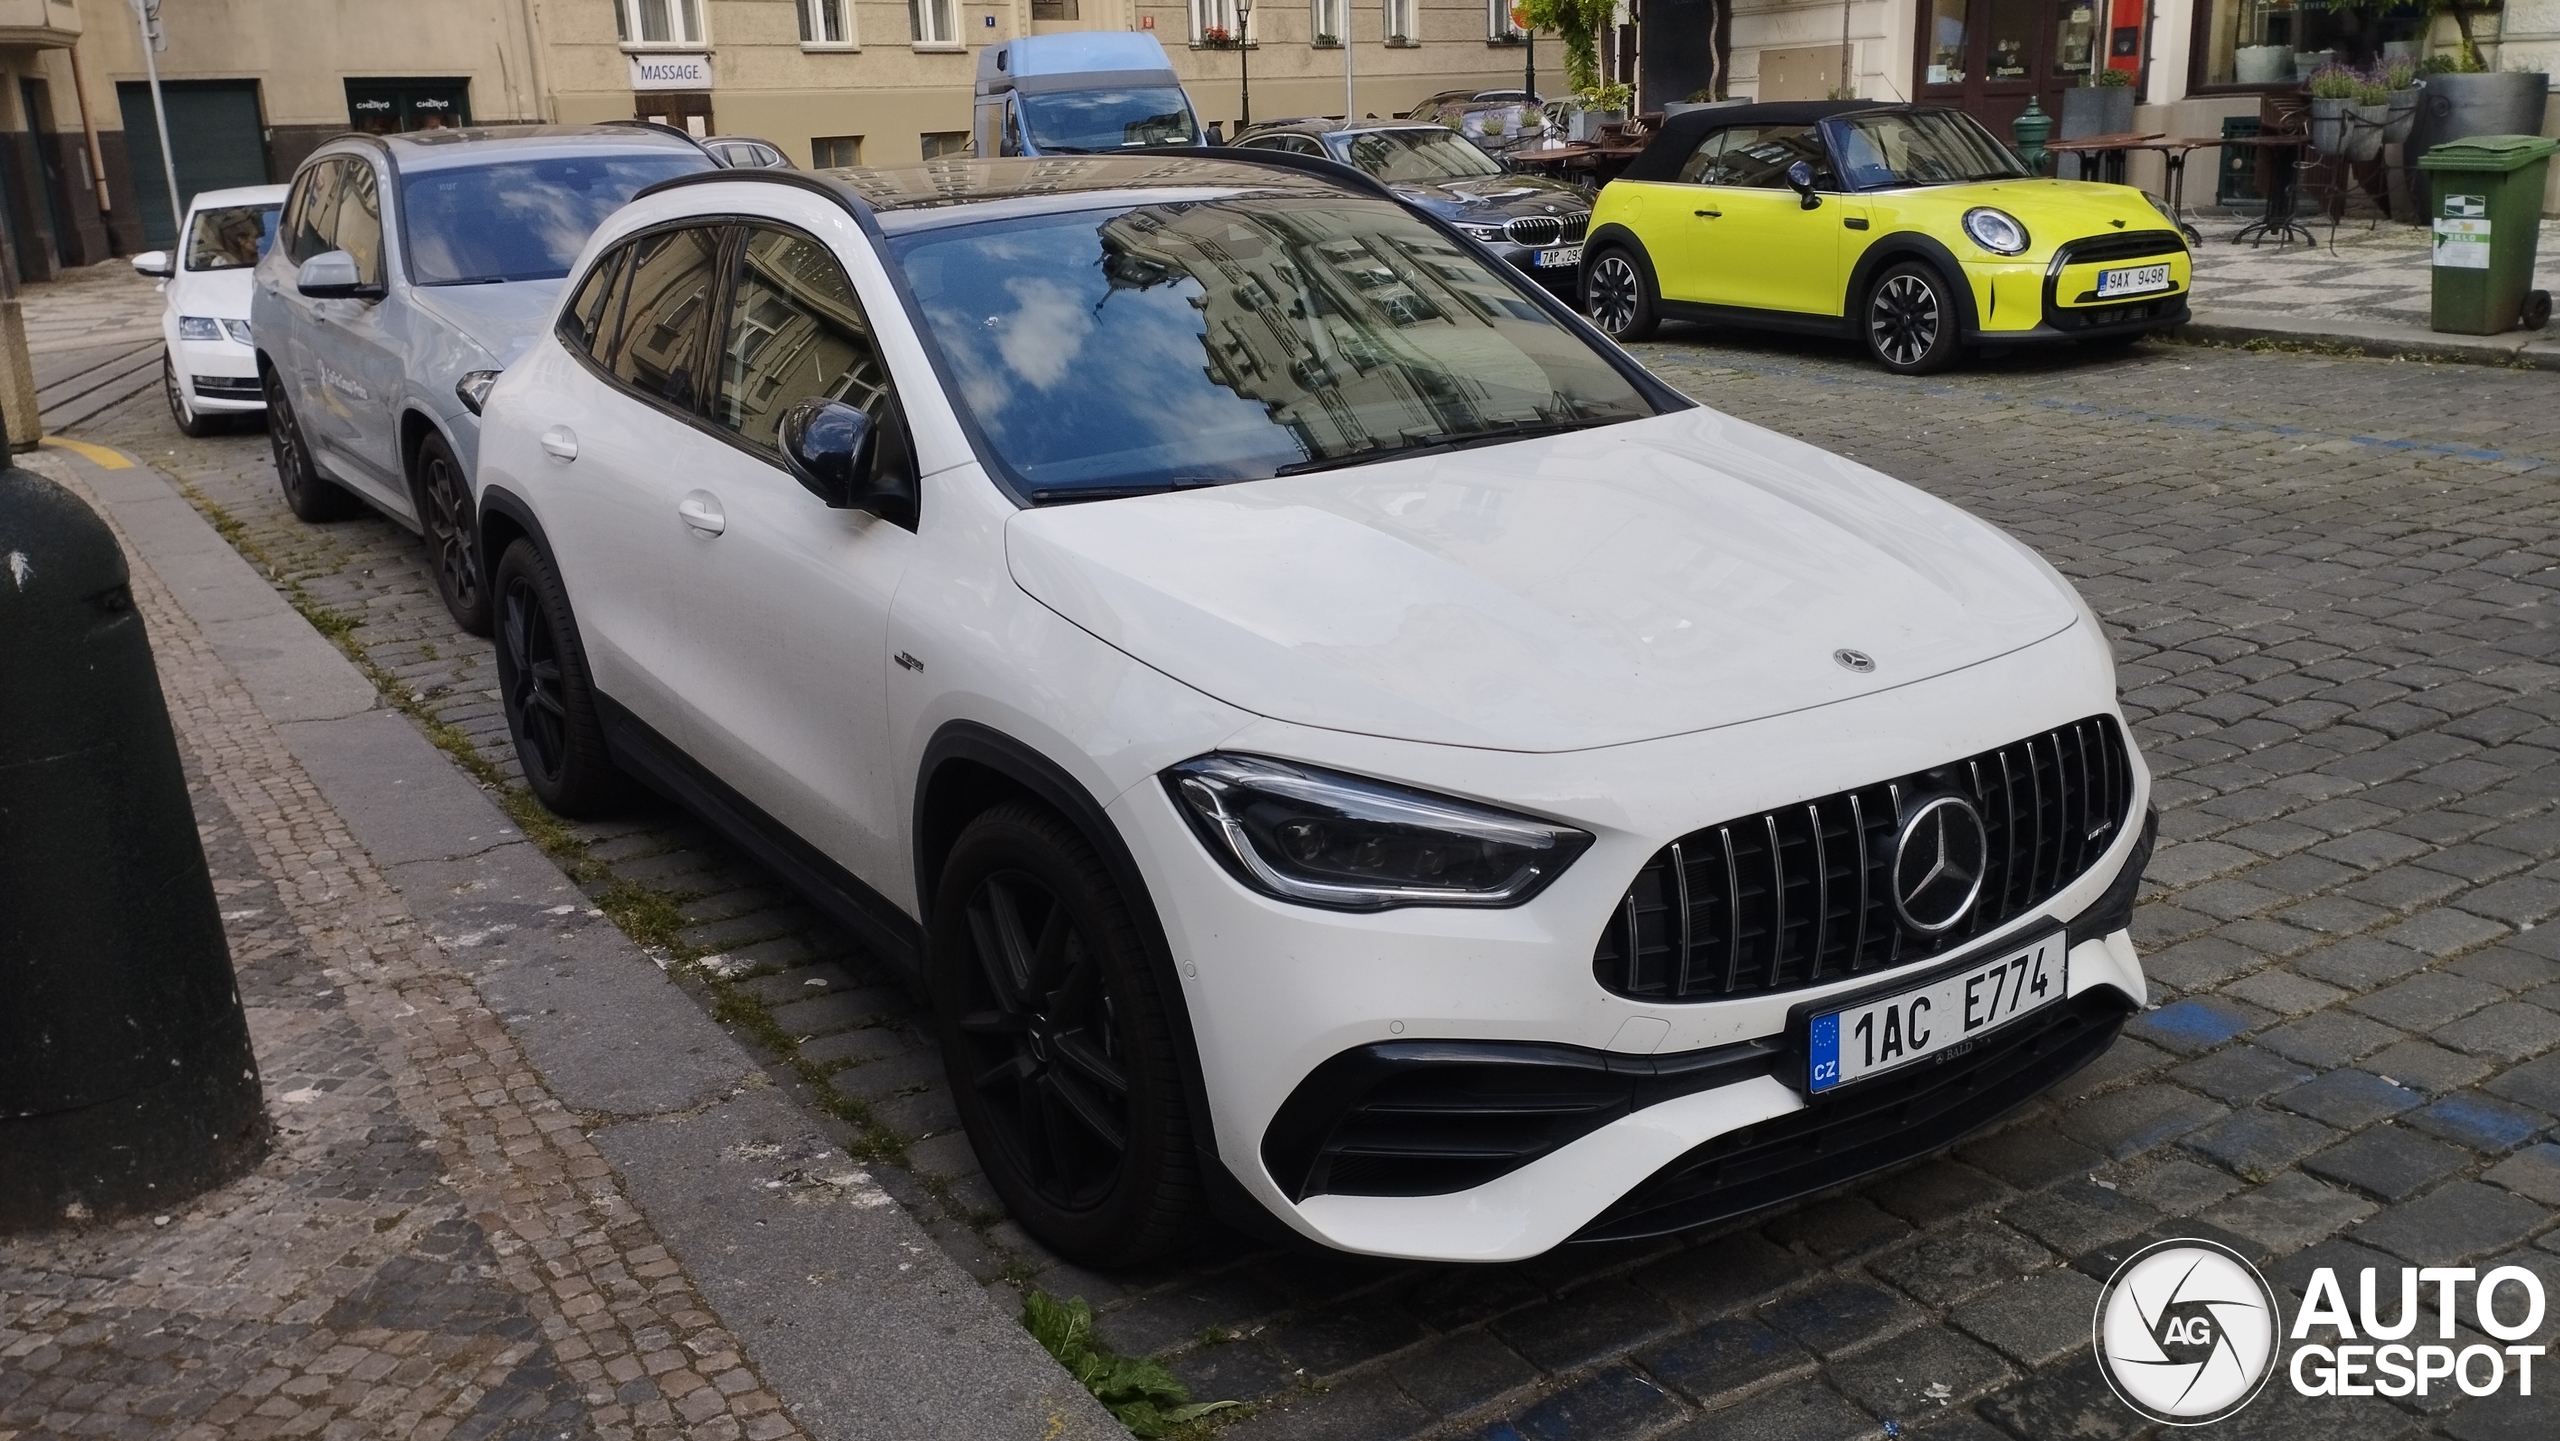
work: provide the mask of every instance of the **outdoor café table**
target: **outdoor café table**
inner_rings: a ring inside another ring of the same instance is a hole
[[[2125,154],[2131,150],[2157,148],[2153,143],[2163,139],[2162,132],[2105,135],[2046,141],[2044,147],[2048,152],[2098,156],[2101,179],[2118,184],[2125,183]]]
[[[2309,144],[2307,135],[2282,133],[2249,137],[2227,137],[2217,143],[2225,147],[2245,148],[2266,152],[2270,162],[2265,211],[2261,219],[2244,226],[2230,237],[2233,244],[2247,240],[2254,245],[2273,237],[2281,247],[2297,236],[2307,244],[2318,244],[2316,236],[2296,219],[2297,179],[2297,157]]]

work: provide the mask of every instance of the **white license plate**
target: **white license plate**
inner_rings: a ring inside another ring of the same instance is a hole
[[[1572,267],[1579,264],[1582,257],[1582,246],[1575,245],[1538,250],[1533,254],[1533,265],[1544,268]]]
[[[2059,930],[2029,944],[1900,993],[1812,1015],[1808,1035],[1808,1091],[1816,1094],[1921,1061],[1967,1050],[1985,1034],[2065,998],[2067,991],[2067,953],[2064,936]]]
[[[2097,279],[2096,294],[2101,297],[2135,294],[2166,289],[2171,286],[2170,265],[2162,264],[2100,271]]]

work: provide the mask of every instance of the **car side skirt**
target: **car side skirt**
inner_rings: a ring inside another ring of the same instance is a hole
[[[707,770],[623,706],[599,692],[595,703],[614,764],[704,819],[854,934],[863,944],[910,975],[922,975],[923,929],[888,899]]]

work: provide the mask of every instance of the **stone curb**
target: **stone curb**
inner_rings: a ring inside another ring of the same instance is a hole
[[[2191,320],[2168,333],[2176,339],[2239,345],[2266,338],[2292,344],[2343,347],[2378,358],[2411,357],[2435,361],[2503,366],[2527,365],[2541,370],[2560,370],[2560,330],[2531,331],[2517,330],[2494,336],[2456,336],[2400,325],[2340,319],[2304,319],[2198,306],[2191,309]]]
[[[976,1441],[992,1438],[1106,1441],[1127,1434],[899,1206],[773,1089],[756,1061],[623,934],[598,916],[570,879],[521,836],[498,806],[399,714],[383,707],[364,675],[295,612],[154,468],[112,468],[56,450],[37,464],[76,467],[263,712],[320,793],[401,892],[419,922],[474,983],[562,1103],[578,1115],[623,1182],[793,1417],[821,1441]]]

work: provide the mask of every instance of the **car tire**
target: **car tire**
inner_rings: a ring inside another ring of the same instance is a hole
[[[1876,278],[1860,306],[1860,329],[1872,358],[1886,370],[1903,375],[1926,375],[1953,365],[1960,353],[1959,312],[1952,287],[1936,267],[1920,261],[1906,261],[1891,266]]]
[[[1653,336],[1659,324],[1658,304],[1649,270],[1636,256],[1622,247],[1614,247],[1601,251],[1591,262],[1583,280],[1584,311],[1600,329],[1618,343],[1635,343]]]
[[[292,514],[307,523],[320,523],[348,518],[359,512],[359,502],[344,489],[321,477],[279,376],[271,366],[262,371],[269,432],[281,489]]]
[[[547,560],[530,540],[520,538],[506,548],[491,583],[497,624],[497,670],[504,713],[526,785],[547,809],[566,818],[590,818],[611,814],[626,798],[629,783],[611,760],[597,712],[594,691],[566,594]]]
[[[418,511],[438,592],[454,622],[467,632],[482,637],[491,634],[492,610],[486,578],[481,574],[476,516],[470,489],[446,441],[432,432],[421,441],[414,462]]]
[[[942,867],[932,916],[930,978],[934,1014],[953,1097],[984,1172],[1017,1221],[1044,1245],[1081,1265],[1124,1268],[1164,1256],[1189,1241],[1203,1207],[1175,1038],[1139,924],[1094,846],[1056,813],[1027,802],[1008,802],[983,813],[965,826]]]
[[[217,425],[210,416],[201,416],[194,412],[179,382],[173,359],[164,353],[163,373],[164,393],[174,423],[181,434],[191,438],[203,438],[213,433]]]

